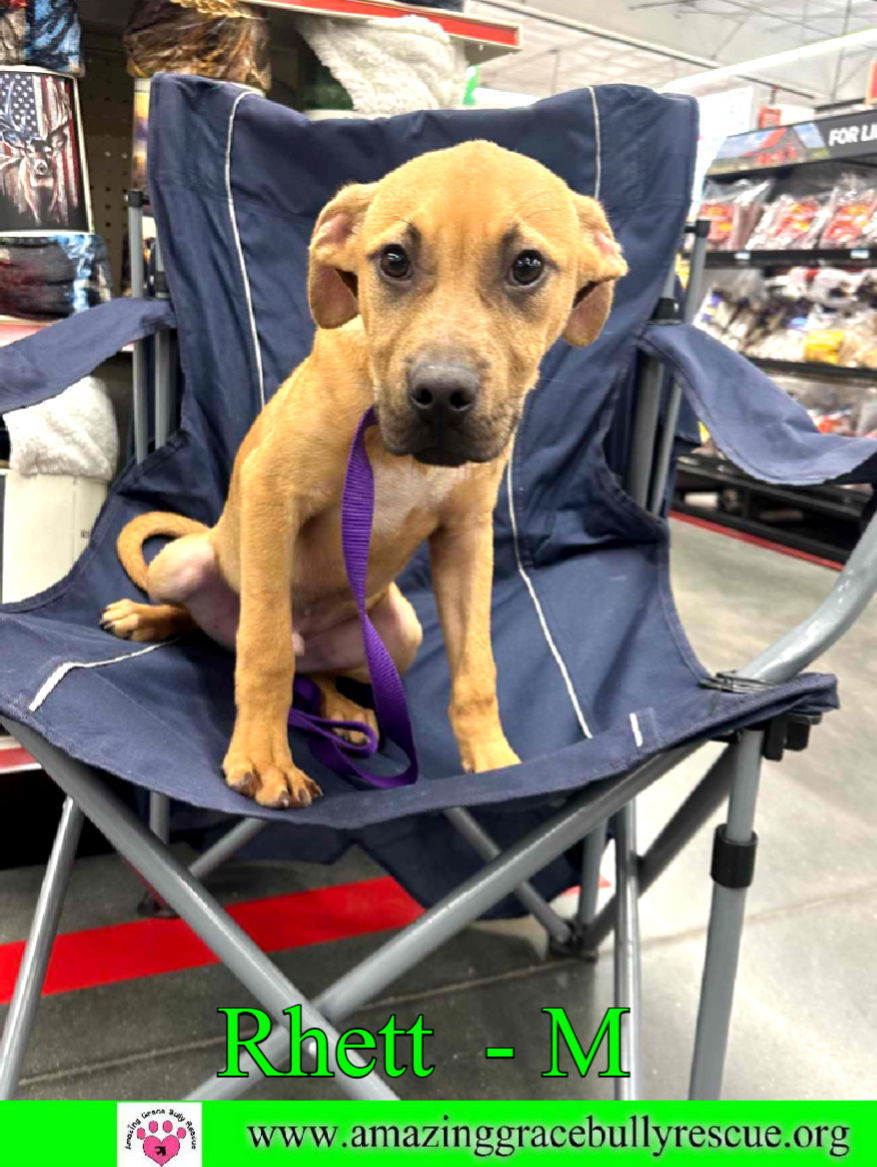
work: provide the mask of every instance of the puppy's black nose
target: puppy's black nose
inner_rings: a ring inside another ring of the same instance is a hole
[[[439,362],[423,362],[413,367],[408,378],[408,398],[414,412],[422,421],[432,424],[461,423],[476,401],[479,389],[478,377],[472,369],[463,364]]]

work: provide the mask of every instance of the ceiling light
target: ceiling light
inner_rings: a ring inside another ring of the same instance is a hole
[[[791,49],[693,74],[665,83],[661,88],[665,91],[685,91],[702,87],[719,80],[753,74],[766,68],[784,65],[805,59],[831,53],[838,53],[851,49],[877,43],[877,27],[807,44]]]

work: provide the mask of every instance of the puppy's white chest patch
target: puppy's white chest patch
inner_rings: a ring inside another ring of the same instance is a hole
[[[397,465],[380,462],[375,473],[375,511],[373,528],[376,534],[390,535],[402,528],[408,516],[416,509],[433,509],[439,506],[449,492],[460,480],[461,469],[438,467],[421,468],[401,460]]]

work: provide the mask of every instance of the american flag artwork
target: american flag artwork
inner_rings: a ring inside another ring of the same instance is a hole
[[[88,209],[84,186],[79,127],[75,116],[74,81],[55,74],[28,70],[0,69],[0,232],[89,231]]]

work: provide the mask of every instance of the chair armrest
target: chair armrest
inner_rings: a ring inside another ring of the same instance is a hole
[[[63,320],[35,334],[0,349],[0,414],[37,404],[54,396],[92,371],[95,367],[130,343],[175,327],[176,321],[170,302],[166,300],[119,298]]]
[[[640,338],[640,348],[669,365],[697,415],[704,421],[720,449],[740,467],[757,478],[767,481],[805,485],[840,479],[849,482],[877,482],[877,441],[822,434],[816,429],[806,411],[746,359],[689,324],[650,324]],[[812,614],[738,671],[741,676],[774,683],[790,680],[831,647],[858,619],[877,590],[877,516],[871,520],[830,593]]]
[[[639,336],[639,348],[670,366],[685,396],[724,454],[743,470],[762,481],[795,485],[816,484],[834,480],[877,483],[877,440],[820,434],[803,408],[745,358],[691,325],[672,323],[650,323]]]

